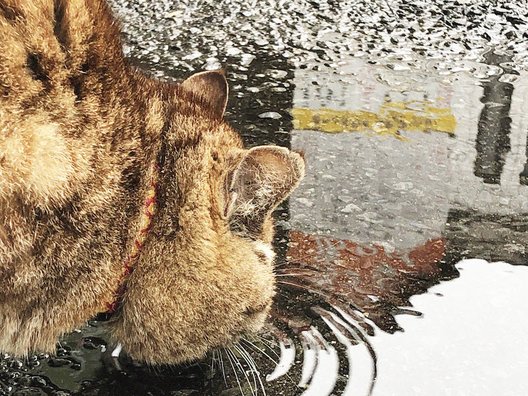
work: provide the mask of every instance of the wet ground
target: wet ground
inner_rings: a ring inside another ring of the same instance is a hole
[[[228,117],[250,145],[273,143],[304,151],[308,165],[308,175],[293,197],[279,210],[277,239],[279,291],[271,323],[261,339],[243,341],[241,349],[215,354],[206,361],[189,367],[144,368],[122,359],[122,371],[116,371],[104,333],[104,322],[95,320],[62,341],[56,357],[34,356],[23,362],[0,357],[0,395],[252,395],[359,395],[392,396],[497,395],[521,396],[528,394],[528,350],[526,314],[528,270],[528,103],[527,42],[528,5],[524,2],[462,0],[454,1],[317,1],[140,1],[116,0],[111,2],[124,22],[126,51],[133,63],[164,79],[180,79],[197,70],[227,67],[231,90]]]

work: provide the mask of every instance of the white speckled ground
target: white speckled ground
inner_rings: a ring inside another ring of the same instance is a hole
[[[186,70],[219,68],[229,58],[231,62],[247,68],[256,53],[262,51],[276,53],[298,66],[317,68],[322,62],[332,66],[351,56],[363,57],[398,68],[415,67],[426,68],[431,59],[441,60],[442,65],[437,67],[447,70],[460,68],[467,61],[478,60],[482,53],[489,47],[509,53],[518,67],[526,68],[528,64],[528,7],[527,1],[449,0],[379,0],[369,1],[347,0],[343,1],[321,0],[265,0],[261,1],[217,0],[162,0],[152,1],[110,0],[124,23],[129,55],[167,68],[176,67]]]

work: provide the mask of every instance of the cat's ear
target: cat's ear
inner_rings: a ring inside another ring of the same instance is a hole
[[[227,104],[229,87],[223,70],[216,70],[214,71],[206,71],[197,73],[184,80],[181,85],[185,90],[190,92],[202,100],[210,111],[210,115],[214,118],[219,119],[223,117]]]
[[[299,154],[282,147],[274,146],[261,146],[249,149],[230,178],[229,198],[226,210],[232,230],[246,234],[251,237],[257,237],[262,231],[263,225],[267,217],[298,185],[305,173],[305,163],[303,157]]]

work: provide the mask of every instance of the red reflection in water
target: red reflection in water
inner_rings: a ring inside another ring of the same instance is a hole
[[[394,317],[395,314],[404,312],[397,307],[411,306],[409,299],[412,295],[423,293],[431,286],[446,277],[441,264],[445,254],[445,242],[443,238],[432,239],[421,245],[407,251],[388,252],[380,245],[365,246],[346,240],[341,240],[323,236],[311,235],[298,231],[291,231],[287,264],[278,268],[278,279],[282,287],[299,292],[308,292],[324,299],[327,303],[337,305],[351,313],[351,307],[361,312],[383,330],[391,332],[399,329]],[[289,316],[278,307],[275,317],[284,318]]]

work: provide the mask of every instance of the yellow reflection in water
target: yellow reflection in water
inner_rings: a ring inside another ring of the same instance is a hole
[[[449,108],[439,108],[415,102],[385,102],[377,113],[361,110],[337,110],[325,108],[316,109],[302,108],[294,108],[292,112],[295,129],[304,130],[315,130],[332,133],[363,131],[371,131],[377,134],[387,134],[399,137],[399,131],[443,132],[454,135],[456,126],[456,119]]]

